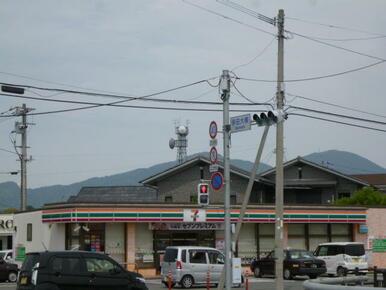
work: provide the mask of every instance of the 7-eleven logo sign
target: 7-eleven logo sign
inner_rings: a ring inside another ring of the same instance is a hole
[[[184,222],[206,222],[206,211],[202,209],[184,209]]]

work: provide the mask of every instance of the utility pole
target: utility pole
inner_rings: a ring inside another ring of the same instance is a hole
[[[30,161],[27,156],[27,129],[29,124],[27,122],[27,113],[35,109],[27,108],[25,104],[23,104],[22,107],[16,107],[15,110],[16,110],[15,115],[22,116],[22,122],[15,122],[15,130],[14,132],[21,135],[21,146],[17,146],[21,148],[21,155],[19,152],[18,155],[21,163],[21,167],[20,174],[21,172],[20,195],[20,210],[25,212],[27,204],[27,162]]]
[[[277,122],[276,139],[276,159],[275,204],[276,217],[275,224],[275,264],[276,286],[276,290],[284,290],[283,271],[283,252],[284,248],[283,243],[284,242],[283,235],[283,225],[284,221],[283,216],[283,182],[284,178],[283,169],[283,127],[284,122]],[[284,28],[284,10],[280,8],[277,19],[278,33],[278,61],[277,84],[276,103],[277,101],[277,111],[282,110],[284,106]]]
[[[221,90],[221,98],[223,102],[223,140],[224,162],[224,174],[225,192],[224,201],[225,239],[225,289],[230,290],[232,286],[232,270],[231,266],[232,260],[231,233],[230,199],[230,140],[231,128],[229,118],[229,109],[230,87],[230,78],[228,70],[223,70],[220,86]]]

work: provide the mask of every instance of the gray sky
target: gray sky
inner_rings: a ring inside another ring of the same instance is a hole
[[[225,6],[213,0],[188,0],[193,3],[268,32],[264,33],[228,20],[178,0],[75,1],[37,0],[33,1],[3,0],[0,12],[0,80],[4,82],[70,89],[75,88],[50,82],[82,87],[88,90],[101,90],[128,95],[141,96],[220,75],[223,69],[230,69],[249,62],[259,55],[254,61],[233,71],[240,77],[272,80],[276,78],[277,42],[272,34],[277,33],[275,27]],[[28,187],[34,187],[57,184],[68,184],[96,176],[104,176],[174,160],[177,152],[168,148],[168,139],[174,137],[174,121],[178,120],[183,124],[189,119],[190,127],[188,154],[209,150],[208,124],[213,120],[222,123],[222,113],[174,111],[103,107],[87,110],[29,117],[36,125],[29,128],[28,135],[29,154],[35,159],[28,164]],[[281,7],[286,11],[285,29],[315,38],[342,39],[347,41],[322,41],[385,59],[386,38],[362,40],[346,40],[356,38],[370,38],[378,35],[356,31],[386,34],[386,1],[332,0],[241,0],[236,2],[272,18]],[[297,156],[332,149],[344,150],[358,154],[386,168],[386,133],[350,127],[291,115],[285,123],[285,159],[289,160]],[[386,63],[368,69],[330,78],[286,84],[285,92],[385,116],[386,101],[384,89]],[[375,59],[320,44],[288,33],[289,39],[285,41],[285,79],[297,79],[334,74],[377,62]],[[255,127],[250,131],[232,135],[231,157],[253,161],[262,130]],[[217,91],[205,83],[156,97],[167,99],[205,101],[220,101]],[[264,102],[275,96],[276,83],[239,81],[235,84],[243,94],[255,102]],[[18,99],[1,96],[0,113],[24,103],[40,112],[79,107],[75,105]],[[385,122],[385,117],[377,117],[326,105],[287,95],[286,105],[300,106],[377,120]],[[66,94],[58,94],[28,90],[25,95],[35,97],[39,94],[50,98],[108,103],[117,99]],[[17,118],[0,118],[0,149],[13,151],[9,136]],[[20,169],[16,155],[0,151],[0,172]],[[271,129],[262,161],[274,165],[275,132]],[[208,106],[165,104],[133,101],[126,104],[134,105],[208,108]],[[19,181],[19,176],[0,174],[0,181]],[[308,23],[296,19],[350,28],[351,30]],[[230,99],[234,102],[246,102],[234,93]],[[218,149],[222,154],[222,143],[220,139]],[[360,123],[366,126],[377,127],[370,123]],[[352,120],[339,119],[352,124]]]

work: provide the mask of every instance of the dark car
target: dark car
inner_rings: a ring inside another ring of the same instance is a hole
[[[283,274],[284,279],[291,279],[297,275],[308,275],[311,279],[315,279],[320,275],[326,272],[326,265],[324,261],[320,259],[315,258],[311,253],[305,250],[297,250],[293,249],[284,251]],[[253,261],[250,267],[256,277],[260,277],[265,274],[275,275],[275,262],[274,251],[271,251],[266,257],[258,260]]]
[[[105,254],[99,253],[79,251],[61,251],[55,252],[47,251],[45,252],[36,252],[27,254],[20,271],[17,287],[18,290],[81,290],[85,289],[106,290],[112,289],[117,290],[147,290],[143,276],[137,273],[127,271],[114,260]]]
[[[0,281],[4,281],[8,280],[10,282],[16,282],[18,273],[18,266],[15,264],[7,262],[4,259],[0,258]]]

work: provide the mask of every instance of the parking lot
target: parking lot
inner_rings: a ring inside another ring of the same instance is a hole
[[[274,288],[274,278],[249,278],[249,289],[254,290],[263,290],[270,289]],[[296,290],[303,289],[302,286],[303,282],[308,278],[306,277],[300,277],[293,280],[286,281],[284,282],[285,286],[285,290]],[[147,279],[146,284],[149,290],[166,290],[166,287],[162,284],[160,279]],[[16,290],[16,284],[12,283],[0,283],[0,290]],[[195,287],[192,289],[206,289],[206,287]],[[243,288],[232,288],[236,290],[239,289],[245,289],[245,284]],[[175,287],[172,289],[183,289],[180,287]]]

